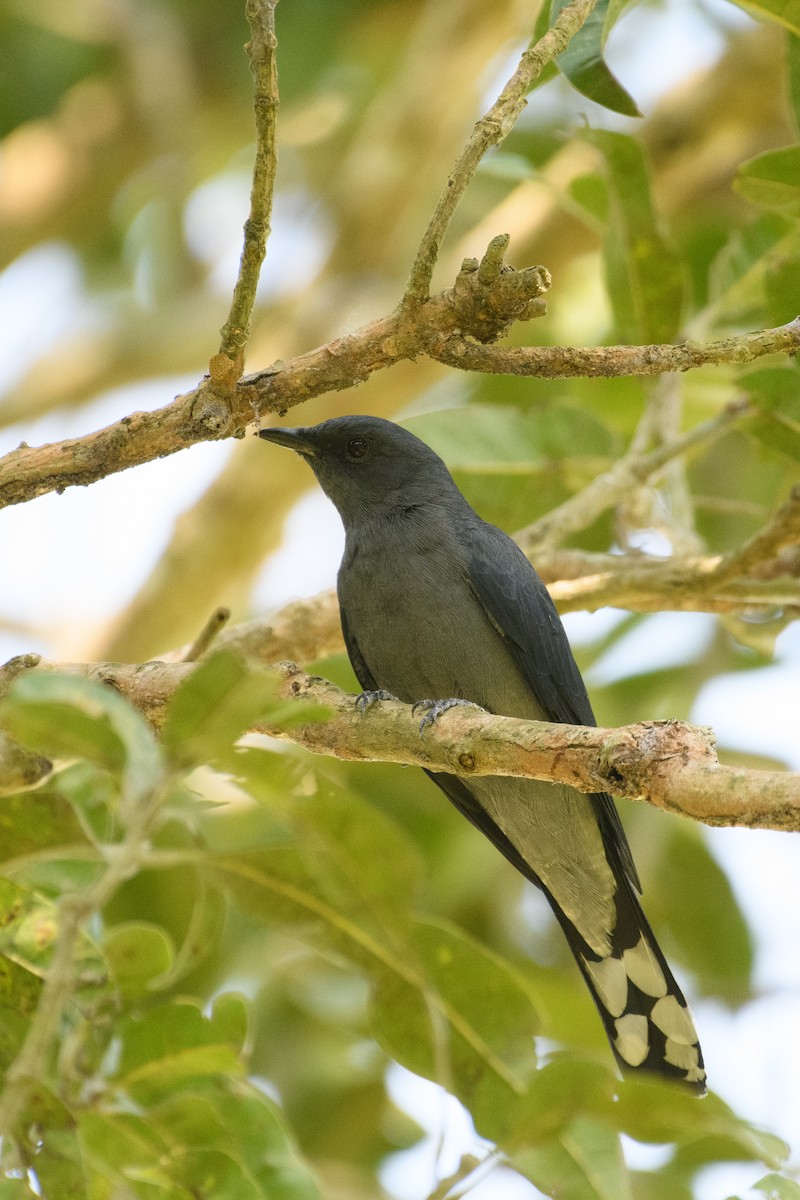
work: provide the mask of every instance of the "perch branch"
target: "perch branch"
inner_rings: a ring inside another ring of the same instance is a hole
[[[420,737],[419,717],[401,702],[381,702],[362,717],[355,707],[355,699],[321,678],[305,674],[292,663],[281,663],[269,672],[278,678],[281,697],[302,704],[309,700],[330,710],[327,719],[284,728],[264,721],[254,730],[295,742],[316,753],[349,760],[405,763],[462,775],[505,775],[563,782],[587,793],[606,791],[632,799],[644,799],[654,805],[708,824],[800,830],[800,774],[751,770],[723,766],[718,761],[710,731],[673,721],[645,722],[613,730],[525,721],[468,710],[453,710],[431,731]],[[143,664],[59,664],[38,662],[32,669],[79,674],[115,687],[158,728],[163,722],[170,697],[192,669],[191,664],[155,662]],[[0,696],[4,693],[4,676],[20,674],[14,660],[0,671]]]

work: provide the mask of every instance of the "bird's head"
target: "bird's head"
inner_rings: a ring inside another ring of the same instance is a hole
[[[455,495],[461,498],[444,463],[434,451],[409,431],[384,419],[368,416],[345,416],[310,427],[287,429],[272,427],[259,430],[260,437],[295,450],[309,463],[323,489],[338,509],[346,524],[371,516],[435,504]]]

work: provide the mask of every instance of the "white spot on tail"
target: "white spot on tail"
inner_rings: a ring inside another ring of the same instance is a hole
[[[617,1035],[615,1039],[615,1046],[621,1058],[632,1067],[639,1066],[647,1057],[649,1052],[648,1025],[646,1016],[635,1014],[628,1014],[617,1019],[614,1023]]]
[[[610,957],[595,963],[584,958],[585,965],[594,984],[602,1004],[613,1017],[619,1017],[626,1007],[628,995],[628,978],[622,960]]]
[[[693,1046],[699,1040],[690,1014],[674,995],[667,995],[657,1001],[651,1012],[651,1018],[656,1026],[665,1034],[667,1038],[682,1045]]]
[[[665,997],[667,993],[667,983],[663,972],[650,947],[642,936],[636,946],[630,949],[625,950],[622,957],[626,973],[632,982],[643,992],[649,996],[658,997]]]
[[[667,1039],[664,1057],[667,1062],[685,1071],[690,1072],[699,1067],[699,1048],[695,1045],[689,1046]]]

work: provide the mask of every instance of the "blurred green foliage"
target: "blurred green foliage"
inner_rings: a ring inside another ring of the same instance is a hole
[[[715,1098],[700,1106],[665,1084],[616,1083],[606,1051],[586,1046],[537,1067],[534,1035],[560,1036],[574,1007],[579,1024],[587,1017],[584,991],[537,968],[506,938],[492,951],[450,916],[453,906],[431,895],[412,836],[419,831],[409,804],[397,808],[407,828],[297,749],[234,745],[252,713],[279,719],[272,691],[259,673],[238,672],[239,694],[262,698],[215,742],[216,772],[205,766],[201,794],[211,799],[221,786],[229,795],[210,805],[182,803],[195,730],[217,717],[220,678],[232,679],[231,660],[224,654],[209,661],[175,696],[169,719],[170,736],[157,771],[148,737],[126,738],[109,758],[107,717],[136,729],[141,718],[117,696],[76,677],[26,676],[3,701],[2,719],[26,744],[52,755],[69,743],[74,728],[87,746],[86,711],[94,704],[104,807],[119,840],[101,842],[89,826],[68,766],[54,774],[45,793],[61,819],[42,822],[25,844],[10,842],[1,864],[4,923],[0,967],[3,1059],[11,1062],[36,1016],[41,982],[60,931],[59,894],[82,886],[87,897],[106,869],[128,856],[130,877],[75,945],[76,975],[63,984],[37,1081],[16,1131],[19,1158],[7,1145],[7,1195],[143,1197],[316,1197],[337,1158],[363,1182],[384,1155],[419,1136],[395,1117],[381,1084],[390,1058],[444,1086],[468,1107],[478,1131],[502,1149],[515,1169],[547,1194],[588,1197],[632,1194],[616,1130],[653,1142],[676,1143],[705,1136],[734,1145],[736,1156],[777,1166],[785,1151],[779,1140],[751,1129]],[[152,815],[143,846],[114,819],[126,806],[125,780],[150,779],[136,802]],[[714,980],[699,967],[705,987],[730,1001],[749,975],[749,956],[729,954]],[[716,925],[716,936],[748,938],[732,896],[720,875],[729,928]],[[671,930],[691,966],[698,941],[683,930],[679,908]],[[695,880],[709,873],[707,853],[698,837],[687,869]],[[0,801],[0,820],[11,823],[24,797]],[[718,1152],[679,1167],[687,1179]],[[93,867],[83,884],[70,868]]]

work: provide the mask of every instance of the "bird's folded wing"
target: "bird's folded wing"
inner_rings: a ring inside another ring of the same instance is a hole
[[[574,659],[563,626],[547,589],[522,552],[509,538],[493,526],[480,522],[470,532],[469,580],[474,593],[500,635],[504,638],[537,703],[551,721],[561,723],[594,726],[596,722],[581,674]],[[610,860],[640,892],[641,887],[628,843],[615,804],[607,793],[597,793],[592,797]]]

